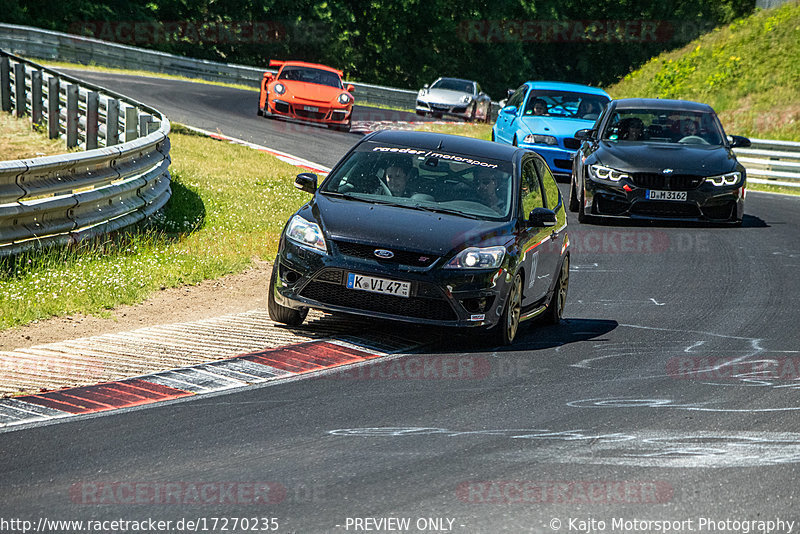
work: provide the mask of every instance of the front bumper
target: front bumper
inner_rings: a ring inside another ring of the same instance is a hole
[[[417,100],[416,107],[417,112],[454,116],[466,119],[471,117],[469,110],[471,103],[466,104],[460,103],[456,105],[423,101],[421,100]]]
[[[289,102],[278,97],[271,97],[268,101],[268,109],[264,111],[275,116],[279,116],[296,119],[308,122],[326,124],[347,125],[351,122],[352,105],[339,107],[327,105],[321,105],[316,102],[305,102],[299,99]]]
[[[279,270],[274,291],[275,301],[283,306],[293,308],[311,308],[423,324],[459,327],[491,327],[499,322],[511,279],[504,269],[466,271],[453,269],[441,269],[442,258],[436,259],[430,266],[416,267],[387,261],[341,254],[335,241],[327,246],[334,248],[334,254],[322,254],[299,246],[283,237],[275,264]],[[347,273],[370,276],[410,283],[410,297],[403,297],[346,288]]]
[[[716,222],[738,222],[742,220],[744,208],[745,182],[730,186],[715,186],[705,181],[695,188],[686,190],[686,200],[650,200],[646,198],[647,187],[638,187],[629,181],[609,182],[604,180],[586,179],[584,212],[593,216],[606,217],[620,217],[640,219]]]
[[[572,158],[578,149],[568,149],[553,145],[537,144],[519,143],[519,146],[534,151],[543,157],[554,175],[561,177],[567,177],[571,176],[572,170]],[[563,139],[558,139],[559,143],[563,143]]]

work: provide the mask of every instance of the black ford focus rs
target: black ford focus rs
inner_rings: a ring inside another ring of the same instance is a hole
[[[652,99],[623,99],[610,102],[592,129],[578,131],[575,136],[583,142],[573,161],[569,205],[570,211],[576,211],[581,223],[592,217],[621,217],[718,222],[740,224],[743,216],[746,181],[746,172],[733,153],[732,148],[750,146],[750,140],[737,136],[727,137],[713,109],[709,105],[687,101]]]
[[[525,149],[462,137],[430,133],[383,131],[366,137],[346,154],[319,186],[315,174],[299,174],[294,186],[313,194],[313,198],[290,218],[282,234],[268,293],[268,309],[272,320],[291,325],[301,324],[310,308],[433,325],[483,328],[501,344],[512,343],[521,321],[539,316],[550,323],[559,323],[564,308],[569,278],[569,249],[565,208],[551,171],[541,157]]]

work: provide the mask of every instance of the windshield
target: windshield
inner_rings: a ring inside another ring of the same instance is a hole
[[[421,209],[480,219],[495,220],[507,218],[511,208],[511,163],[439,151],[386,145],[377,143],[364,143],[333,173],[324,181],[320,188],[321,192],[369,202],[387,203],[412,209]]]
[[[464,93],[473,94],[473,82],[467,81],[466,80],[452,79],[445,78],[437,81],[431,86],[431,89],[438,89],[455,91]]]
[[[667,110],[626,109],[615,110],[609,120],[601,138],[616,141],[635,141],[713,145],[718,146],[722,144],[724,136],[714,114],[709,112],[700,112],[680,110]]]
[[[549,90],[532,90],[524,111],[524,116],[532,116],[539,115],[543,116],[576,118],[588,120],[596,120],[609,101],[609,99],[601,95]]]
[[[298,67],[287,66],[282,69],[278,79],[303,82],[329,86],[340,89],[342,88],[341,80],[337,74],[329,71],[306,67]]]

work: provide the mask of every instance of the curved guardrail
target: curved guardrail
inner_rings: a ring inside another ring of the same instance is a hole
[[[74,243],[131,225],[151,215],[165,205],[171,194],[169,167],[169,120],[158,111],[130,98],[55,71],[0,50],[0,108],[21,117],[28,115],[34,125],[45,127],[51,138],[64,137],[68,148],[84,148],[84,152],[71,152],[61,155],[11,161],[0,161],[0,257],[12,255],[37,246]]]

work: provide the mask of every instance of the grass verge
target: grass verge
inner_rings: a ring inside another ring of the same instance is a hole
[[[273,259],[276,252],[279,235],[286,220],[309,196],[292,187],[296,168],[259,151],[210,139],[173,124],[171,156],[172,196],[162,213],[152,224],[79,246],[38,251],[0,260],[0,330],[53,316],[77,313],[102,315],[115,306],[140,302],[159,289],[197,283],[242,270],[254,259]]]
[[[0,155],[0,161],[23,159],[68,153],[63,139],[49,139],[41,133],[45,131],[40,127],[32,128],[30,118],[17,119],[13,115],[6,113],[0,113]]]

